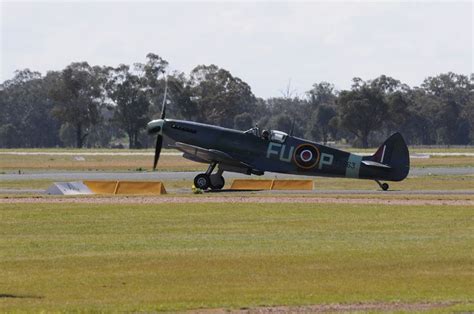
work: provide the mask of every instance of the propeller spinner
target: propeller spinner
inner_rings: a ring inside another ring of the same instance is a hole
[[[153,170],[155,170],[160,156],[162,146],[163,138],[163,127],[165,120],[163,119],[159,119],[151,121],[147,124],[147,128],[148,134],[157,134],[154,159]]]

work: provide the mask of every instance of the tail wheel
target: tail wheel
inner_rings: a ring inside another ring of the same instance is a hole
[[[389,185],[386,183],[382,183],[378,180],[375,180],[375,181],[380,187],[383,191],[387,191],[389,189]]]
[[[211,183],[208,175],[204,173],[200,174],[198,174],[194,179],[194,186],[199,189],[204,190],[208,189],[209,188]]]
[[[218,174],[214,174],[210,176],[210,183],[209,187],[213,190],[219,190],[223,188],[225,184],[225,180],[223,176]]]

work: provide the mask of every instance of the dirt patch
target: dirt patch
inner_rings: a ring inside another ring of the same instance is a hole
[[[452,306],[461,303],[459,302],[429,302],[409,303],[391,302],[389,303],[375,302],[373,303],[336,304],[307,305],[309,306],[280,306],[270,307],[244,308],[236,310],[216,309],[207,309],[190,311],[187,313],[200,313],[207,314],[211,313],[252,314],[281,313],[317,313],[340,312],[353,312],[360,311],[364,312],[369,311],[386,311],[390,312],[397,311],[414,311],[416,312]]]
[[[278,203],[333,204],[369,204],[392,205],[451,205],[474,206],[474,200],[438,200],[432,199],[428,200],[406,199],[383,199],[343,198],[319,197],[257,197],[231,196],[227,197],[215,196],[203,196],[181,197],[166,196],[148,197],[128,196],[112,197],[59,197],[55,198],[45,197],[10,197],[0,198],[0,204],[11,203],[68,203],[113,204],[152,204],[175,203]]]

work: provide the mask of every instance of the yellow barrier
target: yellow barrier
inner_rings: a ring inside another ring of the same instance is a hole
[[[117,189],[115,194],[130,194],[151,195],[155,195],[166,194],[165,188],[162,182],[152,182],[140,181],[142,182],[134,181],[119,181],[118,184]]]
[[[313,190],[313,180],[267,180],[239,179],[235,179],[231,185],[230,189],[237,190]]]
[[[231,185],[231,189],[236,190],[271,190],[273,184],[273,180],[262,180],[242,179],[235,179]]]
[[[313,190],[313,180],[274,180],[273,183],[272,190]]]
[[[84,181],[84,183],[93,193],[98,194],[111,194],[115,195],[118,194],[125,195],[123,194],[134,195],[155,195],[166,194],[166,190],[162,182],[142,181]]]
[[[83,181],[84,184],[95,194],[115,194],[115,193],[117,186],[118,181]]]

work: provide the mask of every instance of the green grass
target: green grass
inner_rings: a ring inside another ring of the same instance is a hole
[[[21,296],[25,298],[0,298],[0,311],[23,310],[33,311],[46,310],[152,311],[223,307],[228,308],[254,307],[261,305],[295,305],[340,302],[347,303],[373,301],[459,301],[466,305],[474,294],[472,261],[474,245],[473,209],[467,206],[382,206],[311,204],[173,204],[151,205],[7,204],[0,206],[0,293]]]
[[[105,148],[80,148],[82,149],[74,148],[0,148],[0,152],[18,151],[19,152],[43,152],[47,153],[60,152],[71,152],[80,154],[82,152],[119,152],[141,153],[146,152],[153,153],[155,148],[141,149],[127,149]],[[409,146],[410,152],[417,153],[442,153],[451,152],[474,153],[474,145],[468,146],[443,147],[429,147]],[[341,147],[336,146],[336,148],[353,152],[374,153],[379,146],[365,149],[345,146]],[[177,152],[177,150],[164,148],[162,152]]]
[[[410,177],[400,182],[387,182],[390,186],[390,190],[410,191],[415,190],[467,190],[474,189],[474,176],[472,175],[460,176],[449,175],[445,176],[432,176]],[[349,179],[341,178],[316,178],[314,181],[314,185],[315,189],[328,190],[355,190],[375,190],[379,189],[376,183],[372,180]]]
[[[144,153],[142,152],[154,153],[154,148],[142,149],[128,149],[106,148],[80,148],[82,149],[76,148],[0,148],[0,152],[8,152],[12,151],[21,152],[34,152],[49,153],[66,152],[77,153],[80,155],[81,152],[95,153],[96,152],[102,153],[106,152],[129,153]],[[171,149],[163,148],[162,151],[165,152],[176,152],[176,149]]]
[[[0,171],[4,173],[32,171],[48,172],[49,171],[61,171],[66,170],[71,171],[128,171],[132,172],[137,171],[151,171],[153,160],[153,156],[139,155],[130,155],[126,156],[116,155],[104,155],[82,156],[85,159],[80,161],[75,160],[75,156],[38,155],[0,155]],[[164,155],[160,157],[160,164],[159,171],[187,171],[202,170],[207,167],[202,164],[193,162],[180,156],[172,155]],[[81,156],[79,152],[77,156]]]
[[[0,188],[5,189],[46,189],[55,181],[51,180],[3,180],[1,181],[0,182]]]
[[[0,155],[0,172],[35,171],[60,171],[64,170],[83,171],[150,171],[153,160],[153,155],[142,155],[145,153],[153,154],[152,150],[86,149],[24,149],[14,150],[0,149],[0,153],[12,151],[51,153],[67,153],[76,155]],[[411,160],[411,166],[416,168],[421,167],[474,167],[474,158],[471,156],[432,156],[431,158],[421,159],[416,158]],[[158,171],[197,171],[206,169],[206,165],[187,160],[178,155],[161,155]],[[455,148],[453,149],[427,149],[422,152],[473,152],[474,148]],[[75,156],[81,156],[81,153],[132,153],[133,155],[124,156],[118,155],[83,155],[84,160],[79,161],[75,159]],[[368,149],[366,150],[358,150],[355,152],[373,153],[375,149]],[[176,150],[164,150],[168,152],[178,153]]]
[[[470,145],[472,146],[463,146],[439,148],[427,147],[422,148],[415,146],[409,146],[409,149],[410,153],[454,153],[452,152],[461,153],[474,153],[474,146]],[[348,151],[355,152],[373,153],[374,151],[378,149],[375,147],[373,148],[364,149],[356,148],[348,148]]]

